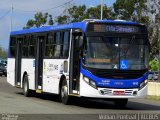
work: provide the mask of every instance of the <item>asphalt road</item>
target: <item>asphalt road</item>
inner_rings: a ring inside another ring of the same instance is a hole
[[[160,116],[156,116],[160,113],[160,101],[153,101],[145,99],[129,99],[129,101],[126,107],[122,109],[123,108],[119,108],[115,107],[113,103],[108,101],[98,100],[81,99],[77,102],[76,102],[71,105],[65,105],[61,103],[58,101],[58,97],[54,95],[42,94],[44,95],[38,94],[33,95],[35,96],[29,97],[24,97],[22,93],[22,89],[19,89],[12,86],[6,82],[6,77],[0,77],[0,115],[1,113],[0,120],[1,118],[4,120],[4,118],[9,117],[18,118],[18,120],[21,119],[45,119],[49,120],[53,118],[56,119],[73,119],[77,118],[85,120],[85,118],[88,119],[101,119],[99,115],[107,115],[128,114],[132,114],[130,115],[136,114],[137,116],[140,114],[149,114],[153,115],[153,117],[160,119]],[[104,118],[109,120],[108,116]]]

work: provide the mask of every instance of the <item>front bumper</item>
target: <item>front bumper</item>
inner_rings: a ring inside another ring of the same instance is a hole
[[[121,89],[105,88],[98,88],[96,89],[87,84],[84,80],[81,79],[80,82],[80,96],[86,97],[97,98],[145,98],[147,94],[147,91],[148,85],[146,85],[141,89],[139,90],[138,88],[130,89]],[[113,91],[124,91],[124,94],[122,95],[116,95],[112,94],[115,92]],[[104,91],[104,94],[100,94],[102,93],[99,91]]]

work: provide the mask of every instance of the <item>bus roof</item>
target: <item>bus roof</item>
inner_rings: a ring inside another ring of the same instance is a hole
[[[34,33],[45,32],[55,30],[71,29],[72,28],[79,28],[84,32],[85,32],[87,23],[92,22],[105,23],[120,24],[135,25],[140,25],[139,23],[135,22],[128,21],[122,20],[97,20],[91,19],[87,19],[81,22],[77,22],[68,24],[56,25],[50,26],[46,26],[38,28],[34,28],[21,30],[17,31],[12,31],[10,34],[11,36],[14,35],[29,34]]]

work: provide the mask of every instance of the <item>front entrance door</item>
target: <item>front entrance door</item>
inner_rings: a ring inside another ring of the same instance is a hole
[[[80,80],[79,82],[80,72],[80,49],[78,47],[79,39],[82,39],[82,33],[73,33],[72,36],[71,52],[70,55],[70,70],[69,77],[70,81],[69,85],[70,89],[69,91],[71,95],[73,92],[73,91],[77,91],[76,92],[78,95],[79,88],[79,84]]]

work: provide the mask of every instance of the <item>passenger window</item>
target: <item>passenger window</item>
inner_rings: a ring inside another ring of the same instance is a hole
[[[61,43],[61,32],[54,32],[56,33],[50,32],[52,33],[48,33],[45,47],[45,57],[50,58],[59,58],[60,57],[62,44]]]
[[[28,47],[29,39],[30,39],[29,36],[25,36],[23,42],[23,57],[28,57],[29,53],[29,45]]]
[[[11,57],[15,58],[16,54],[16,37],[11,37],[10,42],[10,57]]]
[[[48,58],[52,58],[54,53],[53,45],[55,44],[54,39],[54,34],[53,33],[49,33],[47,36],[45,48],[45,56]]]
[[[63,32],[63,43],[62,56],[63,57],[67,58],[69,53],[69,41],[70,35],[68,31],[67,32]]]
[[[55,38],[56,44],[60,44],[61,42],[61,36],[60,32],[56,32],[55,34]]]
[[[30,36],[29,43],[29,56],[33,58],[35,58],[36,48],[36,36],[34,35],[32,36]]]

